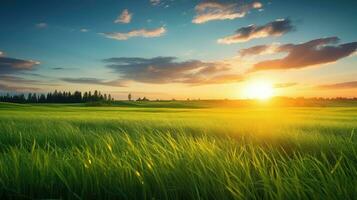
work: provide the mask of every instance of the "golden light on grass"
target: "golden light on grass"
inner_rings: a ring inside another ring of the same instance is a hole
[[[257,81],[252,81],[248,83],[247,84],[245,87],[243,92],[244,98],[250,99],[267,100],[271,98],[273,96],[274,92],[273,86],[271,82],[270,81],[262,80],[255,80]]]

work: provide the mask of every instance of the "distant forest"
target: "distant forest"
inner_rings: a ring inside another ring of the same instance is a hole
[[[46,94],[42,94],[30,93],[26,96],[25,94],[20,94],[12,95],[8,94],[0,96],[0,102],[23,103],[74,103],[97,102],[109,102],[114,101],[110,94],[103,94],[100,92],[96,90],[93,93],[89,91],[90,92],[84,92],[82,95],[82,92],[78,91],[72,92],[74,93],[68,92],[63,91],[65,92],[57,91],[58,90]]]

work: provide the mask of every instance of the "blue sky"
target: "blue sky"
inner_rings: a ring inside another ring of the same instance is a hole
[[[42,81],[40,85],[33,84],[30,88],[38,88],[40,93],[53,89],[94,89],[98,87],[107,91],[136,91],[140,92],[144,91],[143,87],[155,88],[155,92],[163,93],[179,98],[184,96],[170,94],[169,88],[175,87],[179,90],[192,91],[189,96],[194,97],[195,91],[202,87],[206,90],[210,90],[206,83],[213,88],[226,87],[221,84],[233,85],[235,89],[254,74],[244,74],[242,79],[221,83],[214,81],[204,81],[197,86],[186,83],[192,80],[182,82],[181,79],[186,77],[173,77],[176,81],[162,81],[154,75],[159,81],[152,81],[152,74],[147,75],[139,72],[144,77],[136,79],[133,75],[128,76],[127,71],[109,68],[103,59],[129,57],[134,58],[177,57],[175,65],[194,60],[202,62],[206,66],[207,62],[221,62],[234,59],[238,56],[240,50],[260,45],[283,44],[297,44],[328,37],[338,37],[341,41],[336,45],[357,42],[357,27],[353,21],[357,16],[355,9],[357,5],[356,1],[211,1],[220,6],[234,5],[238,7],[256,2],[260,3],[262,7],[247,9],[244,17],[238,17],[234,19],[216,19],[199,24],[191,22],[198,14],[197,7],[208,1],[176,0],[161,0],[156,6],[149,0],[84,1],[80,0],[68,1],[47,1],[43,0],[29,1],[4,0],[0,4],[0,50],[7,57],[41,62],[29,70],[25,70],[20,73],[3,73],[3,75]],[[338,82],[354,82],[348,74],[355,74],[357,70],[351,65],[357,65],[353,50],[327,63],[338,69],[342,74],[340,78],[333,78],[333,74],[324,67],[306,72],[307,77],[317,77],[315,81],[310,81],[309,84],[320,84],[333,85]],[[289,20],[290,28],[276,33],[270,33],[266,36],[250,39],[246,41],[236,41],[232,44],[219,44],[216,40],[235,34],[236,30],[254,24],[258,26],[268,25],[278,19]],[[154,37],[132,37],[125,40],[118,40],[105,37],[104,33],[126,33],[137,30],[154,30],[162,28],[166,31]],[[63,78],[83,79],[88,78],[95,78],[104,82],[112,81],[125,82],[130,81],[130,84],[118,84],[121,86],[88,84],[63,81]],[[132,16],[129,23],[113,23],[126,8]],[[304,82],[297,74],[302,72],[287,70],[290,80],[306,87]],[[246,62],[236,62],[230,67],[232,71],[237,73],[243,68],[249,68]],[[266,77],[278,77],[272,81],[277,84],[279,74],[285,73],[280,70],[266,73],[262,72]],[[209,98],[240,97],[223,94],[217,95],[207,92],[200,95]],[[13,86],[1,89],[5,91],[22,84],[3,79],[2,85]],[[148,63],[162,66],[160,70],[170,67],[172,63]],[[320,83],[319,75],[327,74],[330,79]],[[331,96],[344,94],[347,92],[334,89]],[[200,74],[200,80],[204,79],[214,74]],[[311,66],[297,66],[303,70]],[[57,86],[50,85],[46,86],[47,83],[56,83]],[[286,95],[295,95],[288,91]],[[142,71],[148,68],[137,68]],[[211,69],[214,65],[207,65]],[[275,59],[274,55],[268,55]]]

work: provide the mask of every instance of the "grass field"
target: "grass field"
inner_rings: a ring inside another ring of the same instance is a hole
[[[357,137],[354,133],[357,128],[357,106],[344,107],[232,107],[212,108],[189,105],[168,103],[156,106],[124,105],[114,107],[87,107],[83,105],[21,105],[0,103],[0,198],[5,199],[59,198],[66,199],[353,199],[357,198]]]

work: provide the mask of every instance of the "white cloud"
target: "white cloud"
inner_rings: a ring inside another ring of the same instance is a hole
[[[209,1],[207,2],[203,2],[199,4],[195,7],[196,13],[196,15],[192,21],[192,23],[199,24],[201,24],[209,21],[218,20],[225,20],[229,19],[231,20],[244,17],[250,10],[254,9],[258,9],[262,8],[262,4],[258,2],[254,2],[249,4],[227,3],[222,3]]]
[[[127,32],[120,32],[102,33],[108,38],[119,40],[126,40],[133,37],[140,37],[149,38],[162,36],[166,31],[167,30],[163,27],[159,27],[161,28],[153,29],[142,29],[134,30]]]
[[[150,3],[155,6],[160,4],[161,1],[159,0],[150,0]]]
[[[246,26],[239,29],[232,35],[219,39],[217,42],[221,44],[231,44],[249,41],[250,40],[258,38],[263,38],[271,36],[276,36],[274,37],[280,36],[288,32],[293,31],[294,27],[289,19],[278,19],[274,21],[261,26],[253,25]]]
[[[130,23],[132,18],[133,14],[128,11],[128,9],[124,9],[122,12],[114,22],[115,23],[126,23],[124,24]]]
[[[85,28],[80,29],[81,32],[88,32],[89,30]]]

